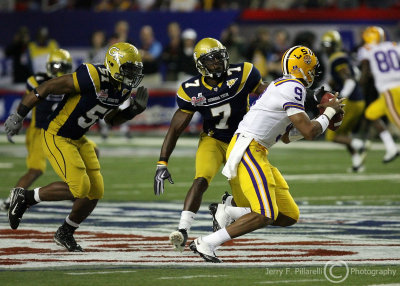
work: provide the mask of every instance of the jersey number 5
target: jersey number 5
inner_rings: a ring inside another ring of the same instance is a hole
[[[218,124],[215,125],[215,128],[220,129],[228,129],[229,127],[227,124],[227,122],[231,114],[231,109],[230,104],[226,104],[213,108],[210,109],[213,117],[216,117],[222,115],[222,117]]]
[[[89,127],[95,123],[99,118],[99,117],[104,115],[108,110],[108,109],[99,105],[97,105],[93,107],[93,108],[86,112],[86,114],[78,118],[78,125],[83,128],[85,129]]]

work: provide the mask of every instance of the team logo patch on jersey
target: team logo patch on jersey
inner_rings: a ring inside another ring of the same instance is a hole
[[[101,90],[97,95],[97,99],[102,102],[106,102],[108,97],[108,89],[104,90]]]
[[[227,84],[230,89],[234,84],[235,84],[238,79],[239,78],[233,78],[235,79],[231,79],[227,81]]]
[[[194,106],[199,106],[204,105],[205,102],[206,104],[206,98],[201,94],[203,93],[199,93],[197,97],[192,97],[191,100],[191,104]]]

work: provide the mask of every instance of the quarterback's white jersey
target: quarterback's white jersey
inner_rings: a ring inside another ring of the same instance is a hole
[[[384,42],[377,44],[372,44],[366,45],[361,48],[358,53],[358,59],[360,62],[364,60],[369,60],[371,72],[374,78],[375,86],[380,93],[397,86],[400,86],[400,46],[393,42]]]
[[[291,78],[281,78],[272,82],[264,92],[251,107],[240,123],[236,132],[237,133],[250,133],[256,141],[266,147],[269,148],[277,142],[286,131],[291,122],[289,116],[300,112],[304,112],[304,105],[306,94],[306,90],[304,86],[299,80]]]

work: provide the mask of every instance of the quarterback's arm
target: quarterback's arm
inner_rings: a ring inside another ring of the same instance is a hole
[[[72,74],[67,74],[44,82],[35,89],[28,93],[24,95],[17,109],[17,113],[23,117],[25,117],[30,110],[41,100],[45,98],[50,94],[60,94],[75,93],[77,88],[75,88]]]
[[[178,109],[175,113],[171,121],[170,126],[166,135],[161,149],[160,156],[160,161],[168,162],[170,156],[176,145],[178,139],[193,117],[193,113],[188,113]]]
[[[254,92],[255,94],[259,95],[263,93],[268,86],[268,83],[264,82],[261,82],[258,86]]]
[[[312,121],[305,112],[300,112],[289,116],[289,118],[293,124],[296,132],[300,132],[304,139],[309,140],[313,140],[318,136],[325,131],[329,124],[329,122],[336,113],[342,113],[344,112],[342,108],[343,106],[342,101],[343,103],[344,98],[337,100],[338,94],[337,92],[332,100],[323,104],[320,104],[316,107],[325,109],[324,113],[317,118]],[[281,140],[285,143],[289,143],[290,142],[285,142],[286,138]],[[290,130],[288,136],[290,139]]]

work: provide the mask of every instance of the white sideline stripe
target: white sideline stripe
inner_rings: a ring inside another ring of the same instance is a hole
[[[166,277],[159,277],[158,279],[166,280],[169,279],[185,279],[202,278],[210,278],[225,277],[229,275],[192,275],[190,276],[184,276]]]
[[[309,282],[324,281],[328,281],[325,279],[306,279],[302,280],[287,280],[269,281],[256,282],[254,283],[261,284],[271,284],[288,283],[294,283],[293,285],[298,283],[299,282]]]
[[[127,273],[138,272],[133,270],[131,271],[125,270],[127,271],[106,271],[90,272],[78,272],[66,273],[64,274],[71,275],[89,275],[104,274],[121,273]]]
[[[13,163],[7,162],[9,163],[0,163],[0,169],[9,169],[13,168]]]

